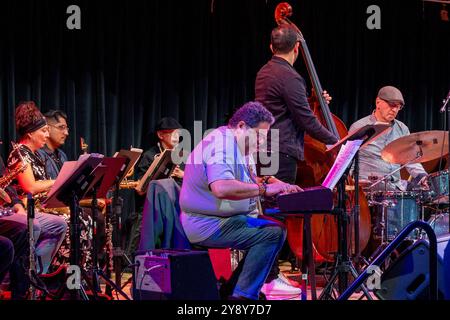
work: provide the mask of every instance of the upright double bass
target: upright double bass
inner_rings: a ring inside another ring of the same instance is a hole
[[[331,113],[326,100],[322,95],[323,91],[307,45],[302,33],[296,25],[288,19],[292,14],[292,7],[284,1],[277,6],[275,12],[275,19],[278,25],[289,24],[297,31],[301,51],[315,93],[314,97],[310,102],[312,110],[321,123],[338,138],[346,136],[348,132],[346,126],[338,117]],[[304,151],[305,161],[300,161],[297,166],[297,184],[303,187],[320,185],[329,171],[334,161],[333,155],[327,153],[325,144],[305,134]],[[334,261],[333,254],[337,252],[338,246],[336,216],[325,215],[313,215],[311,222],[312,237],[314,248],[314,258],[316,262]],[[302,259],[303,219],[296,217],[287,217],[286,224],[288,231],[288,243],[296,256]],[[370,214],[367,201],[361,191],[360,198],[360,223],[359,227],[360,241],[360,250],[366,247],[370,236]],[[352,194],[348,194],[350,202],[353,198]]]

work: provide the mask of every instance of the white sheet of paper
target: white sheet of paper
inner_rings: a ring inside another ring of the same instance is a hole
[[[60,187],[75,171],[77,167],[77,161],[66,161],[61,169],[55,182],[52,187],[47,196],[48,199],[52,198],[51,197]],[[55,198],[53,198],[50,202],[46,203],[45,206],[47,208],[63,207],[66,206]]]
[[[348,168],[353,159],[363,142],[363,140],[355,140],[351,141],[347,141],[345,145],[342,146],[333,165],[324,181],[323,180],[322,186],[333,190],[336,185],[337,184],[347,168]]]
[[[79,157],[78,161],[68,161],[64,162],[63,166],[60,171],[55,182],[47,195],[47,199],[50,199],[52,196],[70,176],[72,176],[75,171],[90,157],[90,154],[84,154]],[[47,208],[54,208],[67,206],[55,198],[53,198],[48,202],[43,205]]]

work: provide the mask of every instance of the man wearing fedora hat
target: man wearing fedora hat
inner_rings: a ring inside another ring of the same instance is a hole
[[[173,149],[179,142],[179,129],[183,129],[181,125],[176,119],[169,117],[164,117],[158,121],[152,137],[158,142],[144,153],[137,167],[136,174],[137,181],[142,178],[155,159],[155,157],[166,149]],[[139,244],[141,234],[140,230],[142,222],[142,217],[145,200],[145,195],[136,194],[135,201],[135,209],[134,216],[131,218],[133,222],[131,228],[130,234],[131,234],[127,250],[128,255],[132,256]],[[181,185],[184,174],[182,167],[177,166],[172,173],[172,177],[179,186]]]
[[[369,144],[359,152],[360,170],[359,175],[361,179],[375,178],[379,179],[399,168],[399,164],[392,164],[387,162],[382,159],[381,154],[382,150],[390,143],[399,138],[410,134],[408,127],[396,118],[400,110],[402,110],[405,104],[403,96],[400,90],[392,86],[384,86],[379,91],[375,101],[376,107],[372,114],[361,119],[356,122],[350,127],[349,132],[358,129],[366,125],[373,124],[377,122],[389,123],[391,127],[387,132]],[[410,164],[405,167],[414,180],[408,185],[406,181],[401,181],[400,172],[393,174],[386,184],[380,183],[377,187],[381,190],[398,190],[403,191],[411,188],[419,184],[426,186],[426,181],[427,173],[421,164]]]
[[[161,153],[166,149],[173,149],[179,142],[179,134],[178,129],[183,129],[179,122],[175,119],[170,117],[164,117],[157,123],[155,131],[155,135],[158,142],[143,154],[142,158],[138,166],[137,171],[137,178],[141,179],[155,159],[155,156]],[[174,171],[172,176],[181,184],[181,180],[183,177],[183,172],[178,166]]]

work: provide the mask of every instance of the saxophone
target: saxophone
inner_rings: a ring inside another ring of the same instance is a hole
[[[26,169],[28,165],[27,163],[22,162],[20,166],[19,166],[13,170],[8,171],[6,175],[0,177],[0,203],[6,202],[7,203],[11,203],[11,200],[9,196],[4,190],[15,178],[15,177]]]
[[[42,202],[47,196],[48,191],[43,192],[39,193],[33,195],[35,209],[39,212],[48,213],[59,215],[69,214],[69,207],[65,207],[57,208],[47,209],[42,206]],[[0,180],[0,188],[3,180],[11,182],[15,177],[26,169],[28,165],[28,163],[24,158],[18,150],[18,154],[20,158],[21,165],[13,170],[8,176]],[[28,200],[26,196],[21,199],[25,207],[27,207]],[[21,145],[12,142],[13,148],[14,150],[19,149]]]
[[[3,189],[7,187],[14,179],[17,175],[23,172],[27,168],[28,164],[24,162],[22,162],[21,165],[13,170],[9,171],[5,176],[0,177],[0,188]]]

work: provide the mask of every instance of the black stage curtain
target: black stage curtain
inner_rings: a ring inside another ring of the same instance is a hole
[[[70,137],[65,148],[70,158],[75,158],[79,152],[79,136],[86,138],[90,151],[111,155],[116,150],[131,146],[147,148],[149,144],[148,133],[161,116],[177,117],[185,127],[192,130],[194,120],[203,121],[203,130],[221,125],[233,109],[254,98],[254,81],[257,70],[270,58],[269,43],[271,29],[275,26],[274,8],[280,1],[266,0],[229,0],[143,1],[133,0],[118,2],[94,0],[86,1],[8,0],[0,2],[0,139],[4,141],[1,154],[6,157],[9,141],[16,139],[13,116],[15,105],[22,100],[34,99],[43,111],[56,107],[65,110],[69,115]],[[370,113],[378,87],[389,84],[399,87],[404,93],[407,105],[398,117],[408,124],[413,132],[443,128],[443,117],[438,110],[450,87],[450,62],[449,55],[450,23],[441,21],[439,13],[441,5],[418,0],[400,1],[320,1],[305,0],[290,2],[294,9],[292,20],[300,27],[307,41],[322,84],[333,96],[332,111],[349,126],[352,122]],[[66,29],[67,7],[73,3],[81,7],[81,30]],[[366,26],[367,6],[377,4],[381,10],[381,30],[369,30]],[[307,78],[303,61],[297,61],[296,68]]]

